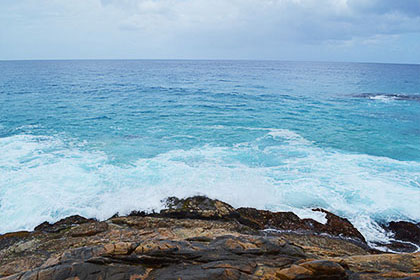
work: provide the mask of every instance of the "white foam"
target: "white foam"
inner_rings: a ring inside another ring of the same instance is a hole
[[[132,210],[149,210],[162,208],[161,199],[174,195],[180,197],[201,194],[226,201],[236,207],[246,206],[277,211],[293,211],[303,218],[313,218],[325,224],[325,217],[321,213],[308,210],[314,207],[321,207],[347,218],[356,226],[369,241],[388,240],[385,233],[374,220],[411,220],[420,221],[420,206],[418,202],[420,195],[420,162],[404,162],[382,157],[345,153],[334,150],[321,149],[294,132],[261,128],[266,134],[251,143],[243,143],[234,147],[215,147],[209,146],[188,150],[174,150],[151,158],[139,159],[128,166],[111,164],[106,154],[99,151],[85,150],[82,144],[73,145],[63,140],[62,136],[46,137],[23,135],[0,138],[0,233],[25,229],[29,230],[46,220],[51,222],[72,214],[77,214],[104,219],[118,212],[125,215]]]
[[[304,209],[295,208],[293,211],[299,218],[304,219],[312,219],[322,224],[326,224],[327,222],[326,215],[327,214],[319,211],[313,211],[313,210],[308,208]]]
[[[374,96],[370,96],[369,99],[374,100],[376,100],[384,102],[389,102],[396,99],[396,97],[395,96],[385,95],[376,95]]]

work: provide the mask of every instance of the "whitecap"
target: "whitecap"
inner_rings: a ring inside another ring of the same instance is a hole
[[[375,96],[370,96],[369,99],[374,100],[382,101],[384,102],[388,102],[394,100],[396,100],[396,97],[391,95],[373,95]]]

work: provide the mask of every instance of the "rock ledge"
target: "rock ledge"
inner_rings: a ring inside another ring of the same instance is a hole
[[[129,216],[115,216],[105,221],[98,221],[78,216],[72,216],[51,224],[46,222],[38,226],[31,232],[17,232],[0,235],[0,280],[87,279],[283,279],[420,279],[420,253],[384,254],[369,248],[360,232],[347,220],[322,209],[314,209],[326,213],[327,223],[323,224],[311,219],[301,219],[292,212],[273,212],[247,208],[235,208],[221,201],[199,196],[183,199],[171,197],[166,200],[166,208],[159,213],[132,212]],[[412,225],[395,223],[388,225],[399,237],[411,240],[419,237],[412,229]],[[272,232],[265,229],[277,229]]]

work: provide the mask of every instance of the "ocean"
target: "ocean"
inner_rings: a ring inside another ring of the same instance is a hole
[[[126,214],[133,210],[160,210],[163,199],[169,196],[184,197],[199,194],[220,199],[236,207],[245,206],[276,211],[293,211],[301,217],[311,217],[321,221],[325,219],[320,212],[314,213],[310,209],[318,206],[349,219],[371,243],[390,239],[379,224],[400,220],[420,222],[420,65],[259,61],[133,60],[80,60],[76,61],[0,61],[0,233],[21,230],[31,230],[43,221],[52,221],[74,214],[105,219],[116,213]]]

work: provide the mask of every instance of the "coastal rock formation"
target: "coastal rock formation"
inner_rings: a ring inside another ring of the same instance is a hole
[[[311,219],[302,219],[290,212],[276,213],[249,208],[236,209],[221,201],[199,196],[185,199],[169,198],[166,202],[167,208],[158,213],[133,212],[127,216],[115,216],[103,222],[76,216],[68,217],[53,224],[44,223],[36,227],[34,231],[10,233],[0,236],[0,280],[53,279],[234,279],[415,279],[420,279],[420,253],[400,254],[384,254],[368,248],[362,235],[347,220],[321,209],[326,215],[327,223],[322,224]]]
[[[184,199],[179,199],[175,197],[170,197],[166,199],[166,205],[167,209],[165,209],[160,212],[160,216],[178,218],[187,218],[210,219],[220,219],[227,218],[231,217],[235,210],[233,207],[228,204],[221,201],[217,200],[210,199],[204,196],[197,196]]]
[[[388,233],[391,237],[390,242],[386,243],[376,242],[376,245],[386,248],[395,252],[412,252],[420,250],[420,224],[413,223],[405,221],[401,221],[395,222],[393,221],[387,224],[383,224],[382,226]]]
[[[291,212],[274,212],[259,210],[252,208],[240,208],[236,210],[238,214],[238,221],[255,229],[267,229],[267,228],[300,232],[321,233],[328,234],[335,236],[348,237],[360,242],[366,243],[366,242],[362,234],[346,219],[337,216],[323,209],[315,209],[312,211],[319,211],[326,214],[327,223],[325,225],[312,219],[301,219],[295,214]]]
[[[395,239],[414,243],[415,244],[420,246],[420,224],[410,223],[412,222],[401,221],[397,221],[399,222],[390,222],[385,228],[390,231],[394,234]]]

